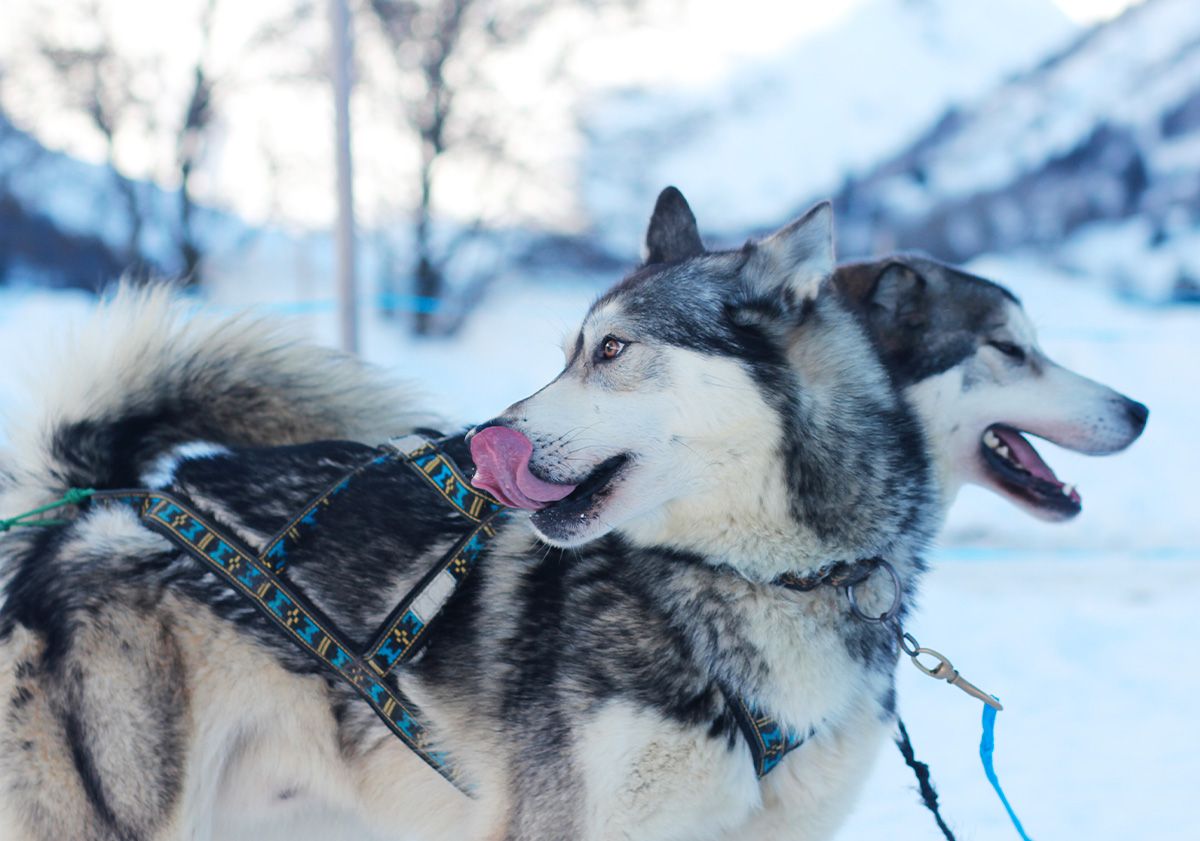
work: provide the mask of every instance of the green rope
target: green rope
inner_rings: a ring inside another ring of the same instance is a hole
[[[39,507],[7,519],[0,519],[0,533],[4,533],[15,527],[47,527],[65,525],[71,521],[63,519],[32,519],[43,513],[60,507],[80,505],[96,492],[92,489],[69,488],[59,500]]]

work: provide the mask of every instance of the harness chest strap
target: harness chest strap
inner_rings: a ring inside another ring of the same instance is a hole
[[[785,756],[816,735],[816,728],[811,725],[805,733],[787,729],[773,715],[749,705],[737,694],[722,686],[730,710],[749,748],[756,775],[762,779],[779,764]],[[801,592],[810,592],[820,587],[850,588],[865,581],[877,567],[885,563],[879,558],[868,558],[853,563],[841,562],[835,563],[809,576],[800,576],[789,573],[779,576],[773,583],[777,586]]]
[[[805,734],[786,729],[773,716],[749,706],[737,695],[727,690],[723,690],[729,707],[749,748],[757,777],[761,779],[773,770],[789,752],[801,746],[817,732],[811,726]]]

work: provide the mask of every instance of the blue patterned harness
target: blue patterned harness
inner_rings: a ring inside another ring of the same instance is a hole
[[[228,586],[251,602],[271,623],[320,664],[354,689],[393,734],[435,771],[470,796],[471,786],[457,775],[447,754],[432,748],[426,726],[420,720],[416,707],[389,679],[397,666],[412,659],[422,646],[431,623],[472,570],[508,512],[498,501],[474,488],[438,442],[417,434],[385,444],[379,455],[339,479],[310,502],[256,553],[180,496],[163,490],[133,489],[95,491],[91,499],[113,501],[133,507],[146,527],[164,536],[211,571]],[[289,559],[327,510],[363,471],[398,463],[408,466],[471,524],[470,530],[412,588],[386,618],[368,646],[359,651],[284,575]],[[814,734],[790,734],[772,717],[747,705],[732,692],[725,691],[729,708],[750,750],[757,776],[764,777],[790,752]]]

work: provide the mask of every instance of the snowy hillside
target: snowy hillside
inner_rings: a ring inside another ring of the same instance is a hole
[[[696,206],[709,233],[731,234],[778,224],[806,196],[834,190],[845,174],[862,170],[911,139],[953,103],[969,103],[1011,73],[1022,70],[1070,39],[1075,28],[1049,0],[920,0],[867,0],[840,21],[714,86],[685,89],[655,89],[617,94],[587,112],[584,119],[589,145],[584,157],[583,190],[594,228],[615,253],[632,253],[657,191],[670,182],[679,186]]]
[[[1200,13],[1194,0],[1151,0],[1081,38],[1075,45],[966,108],[952,109],[918,140],[859,178],[846,182],[837,197],[843,254],[869,253],[892,248],[920,248],[947,259],[962,261],[979,254],[1035,245],[1067,267],[1105,278],[1122,291],[1153,300],[1200,298]]]
[[[130,253],[131,220],[112,170],[45,147],[38,139],[16,127],[0,112],[0,283],[101,289],[131,266],[169,276],[180,273],[178,217],[179,193],[145,180],[130,180],[142,217],[135,255]],[[197,239],[211,264],[245,259],[251,246],[261,249],[262,239],[279,239],[279,232],[250,226],[231,214],[203,206],[195,208],[194,225]],[[291,250],[300,248],[299,241],[285,244]]]
[[[70,218],[59,219],[56,213],[64,202],[56,193],[57,179],[39,180],[46,164],[53,156],[35,139],[16,128],[0,112],[0,284],[63,286],[98,288],[122,270],[122,262],[112,238],[103,236],[103,219],[92,220],[92,224],[73,225]],[[69,180],[73,187],[79,180]]]

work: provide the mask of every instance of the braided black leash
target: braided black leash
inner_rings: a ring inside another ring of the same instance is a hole
[[[956,841],[955,837],[941,815],[937,793],[930,779],[930,770],[927,764],[916,759],[912,744],[902,719],[897,717],[899,736],[895,741],[907,765],[912,769],[917,780],[923,804],[933,815],[940,830],[948,841]]]

